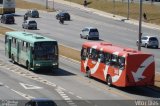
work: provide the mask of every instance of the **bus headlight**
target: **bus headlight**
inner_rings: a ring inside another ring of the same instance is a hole
[[[58,64],[56,63],[51,64],[54,66]]]
[[[35,64],[35,66],[40,66],[40,64]]]

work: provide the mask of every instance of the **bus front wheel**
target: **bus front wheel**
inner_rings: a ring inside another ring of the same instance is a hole
[[[12,53],[11,60],[14,65],[15,64],[14,55]]]
[[[91,71],[89,70],[86,71],[86,75],[89,79],[91,76]]]
[[[107,78],[107,84],[110,88],[112,85],[112,80],[110,75],[108,75]]]

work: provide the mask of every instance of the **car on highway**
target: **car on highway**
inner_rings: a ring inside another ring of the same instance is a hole
[[[8,24],[14,24],[15,22],[14,15],[12,14],[3,14],[1,17],[1,23]]]
[[[25,20],[22,24],[22,28],[27,29],[37,29],[37,22],[34,20]]]
[[[39,13],[37,9],[32,9],[28,10],[25,14],[26,15],[29,17],[34,18],[39,18]]]
[[[89,40],[90,39],[94,39],[99,40],[99,32],[97,28],[91,27],[86,27],[82,29],[80,33],[80,38],[85,38]]]
[[[55,102],[54,101],[47,98],[35,98],[33,99],[32,99],[28,102],[24,105],[26,106],[57,106]]]
[[[159,48],[159,42],[157,37],[155,36],[142,36],[141,39],[141,46],[143,46],[147,48],[150,47]],[[136,43],[137,45],[137,47],[139,43],[138,39]]]
[[[64,20],[68,20],[69,22],[70,18],[71,18],[69,13],[65,11],[63,11],[59,12],[56,16],[56,19],[60,20],[58,19],[63,18]]]

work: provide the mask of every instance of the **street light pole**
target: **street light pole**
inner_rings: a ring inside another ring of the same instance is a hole
[[[46,0],[46,9],[48,9],[48,0]]]
[[[53,11],[54,9],[54,0],[53,1]]]
[[[115,0],[113,0],[113,17],[115,17]]]
[[[129,20],[130,10],[129,12],[130,8],[130,0],[128,0],[128,11],[127,16],[127,20]]]
[[[140,6],[139,19],[139,39],[138,43],[139,41],[138,46],[138,51],[141,51],[141,38],[142,34],[141,30],[142,24],[142,0],[140,0]]]

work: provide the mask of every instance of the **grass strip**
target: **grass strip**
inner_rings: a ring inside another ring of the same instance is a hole
[[[88,7],[100,10],[106,12],[111,13],[113,14],[122,16],[127,17],[128,13],[128,3],[126,2],[121,2],[124,0],[120,1],[115,1],[115,2],[114,4],[113,0],[87,0],[88,4],[87,7]],[[145,21],[145,22],[155,24],[160,25],[160,5],[156,5],[155,3],[147,3],[149,4],[143,3],[143,13],[146,13],[147,19],[146,21],[144,18],[143,17],[143,21]],[[129,18],[130,18],[134,19],[139,20],[139,3],[136,3],[132,2],[134,3],[130,3],[130,7]],[[68,1],[76,3],[83,5],[83,1],[85,0],[66,0],[64,1]]]
[[[47,10],[46,7],[43,5],[31,2],[23,0],[16,0],[16,8],[27,9],[33,9],[42,10],[50,12],[54,12],[55,10],[55,9],[47,7],[49,8]]]

